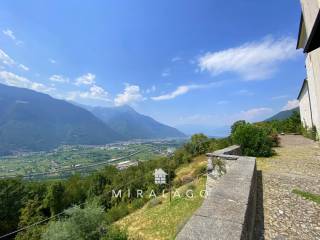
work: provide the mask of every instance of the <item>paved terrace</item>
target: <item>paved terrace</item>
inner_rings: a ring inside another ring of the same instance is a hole
[[[315,240],[320,239],[320,204],[305,199],[292,193],[292,189],[298,189],[316,194],[320,194],[320,149],[319,144],[312,141],[301,136],[288,136],[281,136],[281,147],[276,149],[277,155],[271,158],[257,159],[258,179],[258,210],[256,227],[257,231],[256,239],[268,239],[283,240],[287,239],[294,240]]]
[[[257,158],[257,172],[255,172],[255,159],[238,156],[236,148],[218,150],[214,155],[227,158],[227,174],[218,179],[209,174],[207,180],[207,190],[209,190],[209,196],[186,224],[177,237],[178,240],[193,239],[229,239],[286,240],[320,240],[320,204],[305,199],[293,193],[293,188],[312,193],[320,194],[320,144],[300,136],[289,135],[281,137],[281,147],[275,149],[277,154],[271,158]],[[253,219],[255,222],[254,231],[251,229],[253,225]]]

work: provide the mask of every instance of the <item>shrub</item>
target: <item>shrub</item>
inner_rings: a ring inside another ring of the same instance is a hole
[[[74,240],[78,239],[89,240],[96,240],[100,239],[101,231],[104,218],[104,209],[95,202],[91,202],[86,204],[85,208],[81,209],[78,205],[67,210],[66,209],[66,214],[70,217],[64,219],[60,221],[54,221],[49,224],[47,229],[45,233],[43,234],[41,239],[46,240]]]
[[[304,136],[315,141],[319,138],[318,137],[317,130],[315,126],[311,127],[313,128],[303,128],[302,131],[303,136]]]
[[[110,224],[124,217],[130,213],[128,206],[125,202],[121,202],[121,203],[116,206],[115,206],[108,210],[108,211],[106,215],[106,221],[109,225]]]
[[[280,145],[280,139],[278,135],[278,133],[274,132],[273,131],[270,135],[270,138],[273,144],[273,147],[279,147]]]
[[[224,175],[226,172],[226,165],[224,161],[219,158],[213,158],[212,160],[212,164],[214,167],[218,172],[220,176]]]
[[[237,128],[241,126],[246,125],[246,121],[244,120],[241,120],[234,122],[232,126],[231,127],[231,134],[233,134],[236,130]]]
[[[203,165],[201,165],[196,168],[193,174],[194,177],[197,177],[206,173],[207,171],[207,165],[205,164]]]
[[[104,240],[127,240],[128,238],[127,232],[120,229],[114,226],[110,226],[106,231],[106,235],[101,239]]]
[[[146,201],[146,199],[142,198],[137,198],[139,199],[134,199],[131,204],[130,212],[132,212],[143,207]]]
[[[259,127],[252,124],[247,123],[237,127],[232,135],[232,141],[240,146],[243,155],[259,157],[268,157],[274,154],[272,148],[273,144],[268,132],[265,128]]]

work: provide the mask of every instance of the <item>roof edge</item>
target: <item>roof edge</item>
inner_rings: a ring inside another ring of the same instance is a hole
[[[302,84],[301,88],[298,95],[297,100],[299,100],[301,95],[304,88],[308,83],[307,79],[304,79],[303,83]]]
[[[320,8],[317,15],[317,16],[313,25],[312,30],[309,36],[306,44],[304,48],[304,53],[308,53],[320,47],[320,45],[318,41],[316,40],[318,35],[320,35]]]

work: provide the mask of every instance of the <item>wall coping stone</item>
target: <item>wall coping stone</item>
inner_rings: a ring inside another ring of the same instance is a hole
[[[226,160],[233,160],[228,169],[226,174],[217,180],[212,178],[210,174],[207,175],[207,184],[206,186],[208,194],[202,205],[193,215],[178,234],[176,239],[181,240],[191,240],[195,239],[204,240],[249,240],[253,239],[254,224],[255,220],[256,198],[256,160],[254,157],[240,156],[240,146],[233,145],[227,148],[216,151],[212,153],[206,153],[209,163],[214,156]],[[214,184],[208,184],[213,181],[217,182]]]

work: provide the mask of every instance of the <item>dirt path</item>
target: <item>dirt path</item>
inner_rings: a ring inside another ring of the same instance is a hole
[[[320,204],[305,199],[293,193],[292,190],[297,189],[313,193],[320,194],[320,148],[319,144],[312,141],[301,136],[281,136],[281,147],[276,148],[277,155],[271,158],[262,158],[257,160],[258,175],[260,184],[258,184],[258,205],[257,228],[257,239],[275,239],[279,240],[286,239],[307,239],[309,240],[320,239]]]

